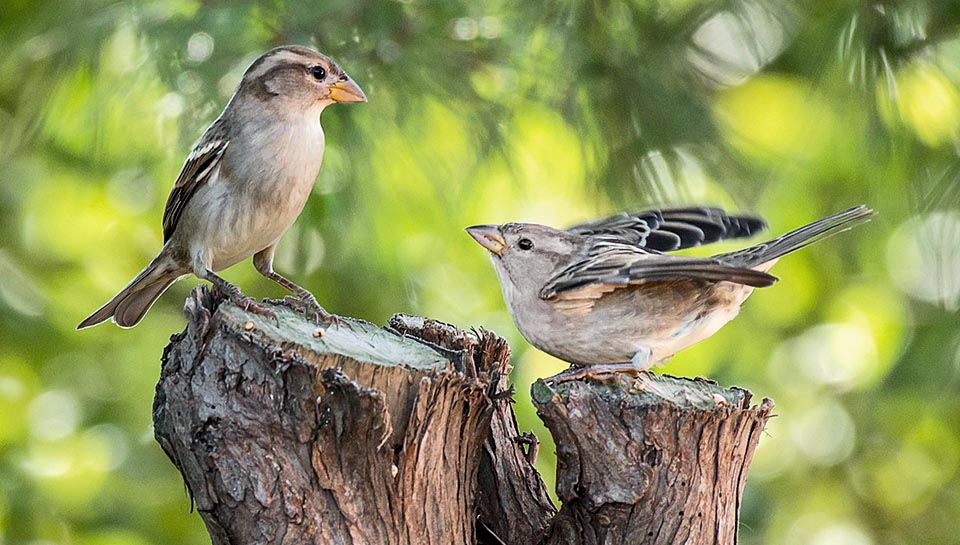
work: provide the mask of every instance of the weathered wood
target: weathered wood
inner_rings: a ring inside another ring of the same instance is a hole
[[[391,319],[390,326],[396,330],[450,350],[468,355],[478,371],[491,377],[493,411],[479,469],[479,483],[478,513],[481,530],[480,543],[501,543],[531,545],[540,542],[556,512],[544,484],[523,446],[524,441],[518,427],[507,382],[511,366],[509,345],[490,331],[467,333],[447,324],[421,318],[400,315]]]
[[[477,470],[492,411],[489,380],[483,373],[471,378],[454,369],[455,361],[427,345],[364,322],[346,319],[338,325],[319,327],[281,305],[272,305],[277,321],[246,313],[198,288],[187,302],[188,330],[174,338],[165,355],[154,407],[155,433],[160,444],[181,471],[215,545],[264,543],[471,544],[475,541]]]
[[[750,407],[751,394],[742,388],[724,389],[709,381],[643,374],[636,380],[617,377],[602,381],[563,383],[554,388],[540,380],[532,386],[533,402],[557,444],[558,465],[557,490],[563,505],[551,528],[546,544],[605,544],[640,543],[647,545],[696,545],[733,544],[737,543],[740,504],[751,458],[774,404],[767,398],[758,406]]]
[[[751,456],[773,404],[767,400],[751,409],[749,391],[723,389],[708,381],[644,375],[636,381],[618,378],[565,383],[552,387],[540,381],[533,386],[534,405],[554,436],[558,451],[558,492],[564,507],[556,511],[521,439],[507,385],[509,346],[488,330],[466,332],[434,320],[398,315],[384,328],[348,318],[333,326],[319,326],[281,304],[272,304],[276,320],[252,315],[202,289],[195,289],[185,307],[189,325],[166,349],[154,407],[156,438],[183,475],[215,545],[330,543],[359,544],[521,544],[554,543],[731,544],[736,542],[739,505]]]

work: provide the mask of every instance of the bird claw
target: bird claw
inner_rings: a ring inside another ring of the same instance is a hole
[[[273,311],[259,303],[255,298],[243,295],[238,287],[231,284],[225,290],[221,290],[233,304],[247,312],[261,316],[274,321],[279,325],[278,317]]]
[[[283,299],[285,303],[311,320],[329,325],[339,325],[341,321],[340,317],[328,312],[319,304],[314,296],[308,292],[299,297],[287,296]]]
[[[246,296],[241,296],[239,300],[235,300],[231,299],[233,303],[247,312],[262,316],[278,323],[278,317],[273,311],[259,303],[254,298]]]
[[[580,367],[572,367],[562,372],[547,378],[543,380],[550,386],[555,386],[565,382],[586,379],[591,379],[602,380],[617,377],[625,374],[636,378],[642,373],[648,373],[644,369],[640,368],[633,362],[627,362],[623,363],[619,363],[592,365]]]

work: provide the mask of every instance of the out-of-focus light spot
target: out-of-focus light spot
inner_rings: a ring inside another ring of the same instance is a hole
[[[501,19],[495,16],[483,16],[479,22],[478,29],[480,37],[487,39],[495,39],[500,37],[503,31],[503,27]]]
[[[104,531],[99,531],[93,534],[83,536],[77,543],[77,545],[150,545],[149,541],[139,534],[128,530],[118,529],[109,529]]]
[[[926,61],[916,61],[896,75],[895,85],[884,84],[878,86],[879,102],[887,120],[892,121],[890,105],[894,105],[901,121],[916,134],[919,139],[929,146],[937,146],[955,141],[960,134],[960,93],[953,84],[938,67]]]
[[[475,91],[483,98],[488,100],[513,98],[512,94],[518,84],[518,78],[515,70],[504,66],[493,65],[487,64],[480,69],[472,73],[470,80]]]
[[[858,325],[835,323],[813,327],[791,342],[792,359],[812,383],[829,385],[841,390],[848,390],[875,376],[877,365],[877,351],[870,331]]]
[[[384,63],[391,64],[395,62],[400,58],[401,52],[400,46],[395,41],[387,39],[384,39],[379,42],[377,46],[377,55]]]
[[[138,43],[138,38],[134,27],[128,20],[118,25],[117,29],[107,42],[101,52],[102,65],[104,69],[113,74],[120,74],[131,71],[140,66],[143,61]]]
[[[861,527],[848,522],[844,522],[836,524],[832,524],[817,531],[807,543],[810,545],[872,545],[874,542],[868,533]]]
[[[28,424],[26,416],[26,404],[37,388],[37,377],[33,370],[20,360],[2,359],[0,363],[0,424],[0,446],[20,440],[27,434]]]
[[[186,52],[188,61],[198,64],[207,60],[213,52],[214,48],[214,39],[208,34],[204,32],[199,32],[192,34],[188,40]]]
[[[789,528],[785,536],[780,539],[774,539],[769,542],[814,545],[870,545],[875,542],[868,532],[856,521],[835,513],[817,512],[808,511],[797,518]]]
[[[789,442],[790,438],[785,435],[785,425],[783,419],[775,418],[768,421],[764,431],[764,435],[757,448],[750,469],[750,476],[751,482],[755,479],[759,481],[771,481],[794,468],[796,468],[799,455]],[[782,412],[781,408],[776,412]]]
[[[177,88],[182,94],[190,95],[199,91],[202,85],[202,81],[195,71],[190,70],[186,70],[177,76],[176,83]]]
[[[783,51],[789,41],[794,25],[777,3],[741,2],[739,12],[722,11],[707,20],[694,32],[693,43],[688,52],[688,57],[693,65],[710,81],[723,86],[738,84],[774,59]]]
[[[457,289],[463,286],[470,285],[472,278],[467,272],[460,268],[450,265],[437,265],[439,266],[424,267],[417,276],[422,279],[422,285],[419,290],[422,301],[422,307],[426,315],[436,315],[440,313],[451,312],[447,309],[456,309],[458,319],[470,319],[469,317],[484,312],[486,300],[481,296],[485,294],[481,291]],[[428,237],[421,237],[428,245],[435,245],[436,238]]]
[[[884,444],[881,451],[869,453],[870,458],[853,465],[854,483],[859,494],[865,499],[882,507],[887,515],[899,519],[907,519],[927,510],[931,503],[942,497],[942,491],[949,488],[960,466],[960,440],[956,436],[951,423],[944,422],[938,414],[931,414],[919,418],[907,417],[890,431],[903,441],[898,445]]]
[[[491,189],[479,198],[489,207],[487,218],[510,212],[512,221],[534,221],[550,225],[562,226],[573,220],[573,213],[582,213],[583,203],[588,196],[583,181],[585,167],[581,144],[577,134],[556,111],[531,107],[523,109],[514,119],[514,125],[509,129],[512,142],[510,161],[514,174],[510,183],[514,188],[519,183],[523,189],[522,195],[531,194],[531,199],[519,198],[508,204],[501,191]],[[549,196],[541,190],[545,187],[550,187]]]
[[[802,322],[816,305],[820,302],[819,295],[818,272],[814,268],[813,259],[809,254],[799,253],[784,258],[777,263],[771,272],[783,280],[779,283],[769,288],[755,291],[744,305],[745,310],[763,322],[766,326],[782,328],[788,328]]]
[[[106,165],[129,164],[131,157],[137,157],[140,164],[145,164],[152,159],[165,154],[165,146],[158,146],[157,132],[161,137],[173,131],[175,124],[170,118],[157,118],[154,113],[157,103],[168,90],[154,70],[144,68],[145,60],[137,56],[137,65],[130,69],[137,70],[135,78],[125,74],[115,74],[106,69],[94,72],[83,63],[71,70],[65,70],[55,87],[48,106],[43,129],[46,136],[80,159]],[[81,176],[80,172],[64,169],[68,176],[75,178]],[[91,127],[96,127],[98,137],[90,138]]]
[[[811,160],[824,156],[831,148],[837,129],[836,116],[820,97],[798,80],[774,75],[757,75],[742,85],[721,92],[715,104],[714,111],[726,138],[735,147],[751,158],[764,163],[780,165],[784,159]]]
[[[158,103],[158,114],[165,117],[179,117],[182,113],[184,109],[184,99],[179,93],[171,92],[163,96]]]
[[[350,158],[343,152],[342,148],[330,142],[326,147],[323,159],[323,167],[313,189],[313,193],[317,195],[331,195],[342,190],[347,182],[350,181],[352,175],[350,162]]]
[[[42,492],[44,500],[61,509],[75,513],[87,512],[98,508],[90,502],[101,491],[107,475],[110,458],[110,451],[103,438],[96,433],[88,433],[71,435],[52,441],[39,440],[33,442],[22,463],[24,471],[34,478],[38,490]]]
[[[23,45],[20,49],[25,55],[27,60],[34,62],[40,61],[69,46],[69,37],[61,33],[45,32],[24,41]]]
[[[254,58],[245,58],[238,62],[225,74],[218,80],[217,88],[221,96],[232,96],[242,78],[244,72],[251,62],[253,62]]]
[[[277,266],[282,270],[292,271],[300,275],[306,275],[317,271],[323,263],[326,251],[325,243],[322,234],[316,229],[304,226],[295,229],[282,239],[277,254]]]
[[[931,457],[929,453],[910,445],[906,446],[889,456],[872,472],[876,497],[891,510],[897,510],[919,503],[923,496],[929,496],[937,487],[944,475],[939,467],[939,461]]]
[[[49,258],[68,259],[75,262],[83,260],[90,252],[88,241],[96,238],[104,230],[103,219],[113,216],[99,187],[89,184],[82,184],[70,177],[50,177],[37,185],[26,200],[25,213],[21,227],[24,246],[32,253]],[[78,210],[83,210],[84,214],[78,214]]]
[[[954,351],[953,360],[954,374],[960,376],[960,335],[957,335],[954,339],[955,350]]]
[[[30,275],[24,271],[16,260],[4,250],[0,248],[0,280],[0,302],[21,315],[30,316],[40,316],[43,311],[43,296]]]
[[[0,397],[11,399],[18,398],[23,398],[26,394],[26,389],[25,385],[14,377],[0,376]]]
[[[450,33],[452,39],[460,41],[467,41],[476,39],[479,34],[479,24],[477,20],[471,17],[456,18],[452,23]]]
[[[111,204],[129,214],[134,215],[143,213],[150,209],[155,203],[155,182],[142,171],[134,169],[120,170],[111,177],[106,187],[107,195]]]
[[[31,434],[38,439],[51,440],[62,438],[74,432],[80,419],[80,410],[79,403],[70,393],[63,391],[51,390],[38,395],[29,405],[28,412]]]
[[[107,470],[114,470],[118,468],[125,462],[129,455],[130,451],[129,439],[124,431],[118,426],[111,424],[102,424],[89,429],[87,433],[108,447],[109,453],[105,466]]]
[[[832,322],[836,322],[855,325],[870,335],[876,354],[875,366],[860,369],[856,382],[853,386],[858,389],[874,387],[884,379],[897,361],[907,341],[908,330],[905,326],[911,322],[906,307],[906,301],[897,290],[891,290],[887,284],[861,284],[846,287],[841,293],[834,296],[830,303],[829,317]]]
[[[951,210],[934,212],[911,218],[902,224],[889,239],[887,247],[887,265],[891,278],[899,289],[911,297],[923,301],[942,305],[949,310],[956,310],[960,304],[960,212]]]
[[[850,415],[841,404],[831,398],[818,398],[815,404],[797,410],[789,415],[789,434],[799,452],[814,465],[831,466],[843,461],[852,453],[855,443],[855,427]]]

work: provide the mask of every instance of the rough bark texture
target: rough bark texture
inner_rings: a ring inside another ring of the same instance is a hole
[[[536,441],[519,433],[507,384],[510,347],[490,331],[464,331],[433,320],[397,315],[385,329],[350,318],[330,327],[314,324],[280,303],[273,306],[276,320],[252,315],[197,288],[185,306],[189,326],[166,349],[154,406],[156,438],[181,472],[215,545],[330,543],[357,544],[736,543],[739,504],[750,460],[773,403],[750,408],[748,391],[723,389],[710,382],[657,377],[564,383],[552,388],[539,381],[532,389],[537,409],[555,437],[559,454],[558,491],[564,505],[558,513],[529,458]]]
[[[643,374],[636,380],[616,378],[602,382],[567,382],[553,389],[540,380],[533,387],[533,402],[556,442],[558,459],[557,492],[563,503],[545,544],[736,544],[738,537],[740,504],[752,456],[774,404],[767,398],[757,407],[750,407],[751,393],[741,389],[724,389],[705,379],[692,380]]]

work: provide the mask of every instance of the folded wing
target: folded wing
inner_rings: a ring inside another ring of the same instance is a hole
[[[681,279],[692,279],[713,282],[732,282],[755,287],[766,287],[778,281],[775,276],[748,268],[726,264],[711,258],[682,257],[666,256],[627,244],[597,240],[584,257],[556,273],[541,290],[540,297],[547,300],[574,300],[595,299],[606,293],[622,288],[651,282]]]
[[[710,207],[689,207],[624,213],[594,222],[571,227],[568,231],[577,234],[600,238],[607,241],[631,245],[658,252],[668,252],[729,239],[747,237],[767,228],[766,223],[758,217],[728,215],[723,209]]]

